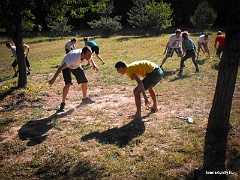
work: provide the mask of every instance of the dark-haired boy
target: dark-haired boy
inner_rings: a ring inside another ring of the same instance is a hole
[[[178,57],[182,58],[183,54],[182,53],[181,44],[182,40],[181,31],[182,30],[178,29],[175,32],[175,34],[172,34],[169,39],[165,49],[163,55],[166,54],[160,66],[162,69],[163,64],[165,63],[168,58],[173,56],[174,50],[177,53]]]
[[[130,63],[132,64],[127,64],[123,61],[120,61],[116,63],[115,67],[120,74],[125,74],[133,80],[136,80],[137,84],[137,87],[133,90],[135,98],[135,102],[137,109],[136,113],[133,116],[134,120],[135,119],[141,118],[141,93],[143,96],[145,101],[145,105],[150,108],[151,108],[151,112],[155,112],[158,110],[157,105],[156,95],[154,90],[153,89],[154,86],[161,80],[163,76],[163,72],[161,68],[157,65],[147,60],[143,60],[141,61],[137,61]],[[152,99],[153,103],[152,107],[150,103],[146,94],[145,90],[148,90]],[[143,77],[143,80],[140,80],[139,76]]]
[[[190,38],[189,40],[188,34],[187,32],[183,32],[182,35],[183,40],[182,42],[182,46],[183,50],[185,53],[185,54],[181,60],[180,66],[180,70],[179,75],[182,75],[184,66],[184,60],[185,62],[188,58],[192,58],[192,62],[194,63],[196,70],[196,72],[199,72],[198,63],[197,65],[196,58],[196,47],[194,43]]]
[[[63,89],[62,102],[58,111],[59,112],[64,112],[66,98],[69,91],[71,84],[72,86],[72,81],[71,74],[72,74],[76,77],[78,84],[82,83],[82,89],[83,97],[82,102],[86,103],[90,103],[95,102],[89,98],[87,98],[87,85],[88,81],[86,77],[83,69],[81,66],[82,61],[85,59],[91,62],[94,69],[98,70],[98,66],[95,63],[92,58],[92,52],[90,48],[86,47],[82,48],[84,49],[79,49],[73,50],[66,54],[62,62],[61,66],[60,66],[51,80],[48,81],[51,86],[62,71],[65,84],[64,88]]]

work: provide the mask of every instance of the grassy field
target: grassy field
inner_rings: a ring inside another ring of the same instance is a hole
[[[89,37],[100,45],[100,54],[107,64],[101,65],[100,61],[94,58],[101,69],[97,72],[90,68],[86,72],[89,82],[88,95],[97,102],[85,105],[80,102],[82,98],[81,87],[75,81],[69,92],[66,104],[66,113],[60,116],[55,116],[55,111],[60,106],[63,84],[63,79],[61,74],[53,85],[49,86],[47,82],[53,75],[65,55],[64,43],[72,37],[67,37],[60,39],[51,39],[44,37],[23,40],[30,46],[29,58],[31,65],[31,74],[28,78],[28,84],[26,89],[13,89],[17,84],[17,79],[12,79],[13,73],[11,66],[12,61],[11,52],[5,46],[6,39],[1,39],[0,50],[0,106],[3,108],[0,113],[0,160],[0,179],[115,179],[192,179],[194,169],[201,167],[203,161],[204,141],[206,128],[218,74],[218,65],[219,61],[215,54],[213,46],[215,34],[210,32],[210,47],[212,59],[207,59],[205,54],[200,53],[199,63],[200,73],[195,73],[194,66],[190,59],[186,61],[186,67],[181,78],[177,77],[180,61],[176,54],[165,63],[164,68],[165,75],[163,82],[158,84],[155,88],[157,95],[159,111],[151,114],[143,105],[142,109],[144,117],[140,120],[129,119],[127,116],[135,113],[134,97],[132,91],[137,84],[126,77],[118,74],[114,67],[115,63],[120,60],[124,60],[128,63],[137,60],[147,59],[159,65],[164,57],[162,54],[170,34],[164,34],[152,37],[128,36],[114,36],[110,38]],[[238,73],[232,107],[230,123],[232,127],[228,137],[228,143],[226,168],[233,173],[229,178],[233,180],[240,178],[240,123],[239,119],[240,115],[240,73]],[[195,123],[189,124],[175,116],[187,116],[192,118]],[[84,44],[81,37],[77,37],[77,48],[82,48]],[[190,38],[196,43],[199,34],[190,34]]]

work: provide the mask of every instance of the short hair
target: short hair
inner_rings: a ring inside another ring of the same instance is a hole
[[[77,41],[76,38],[72,38],[71,41]]]
[[[208,34],[205,34],[204,37],[208,37]]]
[[[218,30],[217,35],[221,35],[221,31],[219,31]]]
[[[187,37],[188,39],[188,32],[186,31],[185,30],[182,34],[182,38],[186,39]]]
[[[9,47],[10,49],[11,45],[9,42],[8,42],[6,42],[6,47]]]
[[[122,68],[126,68],[126,64],[125,61],[121,60],[119,61],[115,64],[115,68],[118,69],[122,67]]]
[[[92,50],[90,48],[86,46],[86,48],[85,46],[82,50],[82,53],[85,54],[89,51],[92,52]]]
[[[90,39],[88,37],[84,37],[83,39],[84,41],[88,41]]]
[[[182,30],[178,29],[174,32],[177,34],[177,33],[181,33],[181,31]]]

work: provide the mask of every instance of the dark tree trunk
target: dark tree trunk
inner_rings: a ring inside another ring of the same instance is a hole
[[[25,58],[24,51],[22,43],[22,32],[21,21],[19,20],[20,23],[18,25],[17,23],[15,27],[8,27],[8,29],[7,29],[10,36],[15,44],[16,48],[17,59],[18,65],[19,76],[18,79],[18,87],[25,87],[27,84],[26,67],[26,63]]]
[[[221,175],[215,175],[219,172],[223,174],[226,169],[225,164],[226,156],[226,152],[227,138],[229,130],[229,121],[233,95],[237,76],[240,57],[240,4],[237,0],[233,0],[228,3],[232,4],[229,17],[229,24],[226,33],[225,47],[224,49],[223,56],[220,63],[216,88],[213,102],[209,117],[208,122],[207,130],[205,138],[204,161],[202,171],[195,171],[195,179],[216,179],[218,180],[223,179],[227,179],[226,173]],[[208,173],[213,173],[211,175]]]

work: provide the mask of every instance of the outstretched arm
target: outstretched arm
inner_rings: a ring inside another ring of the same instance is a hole
[[[98,71],[99,68],[98,67],[94,61],[92,56],[90,60],[89,60],[91,63],[93,67],[93,69],[96,69]]]
[[[52,79],[48,81],[51,86],[55,81],[56,79],[63,69],[66,69],[67,67],[66,63],[65,63],[59,67]]]
[[[164,51],[163,55],[166,54],[167,49],[170,43],[168,42]]]

